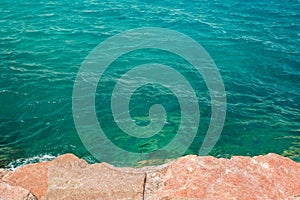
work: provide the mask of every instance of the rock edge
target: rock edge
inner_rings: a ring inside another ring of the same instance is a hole
[[[58,157],[52,161],[26,165],[18,168],[14,171],[0,170],[0,200],[23,199],[29,200],[40,199],[46,200],[69,199],[139,199],[143,200],[192,199],[243,199],[247,200],[256,199],[281,199],[300,200],[300,164],[279,155],[271,153],[264,156],[249,157],[235,156],[230,159],[226,159],[222,158],[218,159],[210,156],[203,157],[194,155],[189,155],[159,166],[146,167],[137,169],[133,168],[118,168],[106,163],[90,164],[72,154],[66,154]]]

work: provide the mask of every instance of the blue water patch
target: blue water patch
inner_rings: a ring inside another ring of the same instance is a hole
[[[106,39],[125,30],[142,27],[157,27],[168,28],[188,35],[203,46],[215,62],[222,76],[227,96],[227,117],[221,136],[210,154],[219,157],[229,157],[233,155],[256,155],[274,152],[300,161],[300,16],[300,4],[298,0],[246,1],[242,0],[214,1],[152,1],[148,0],[134,1],[125,0],[89,1],[78,0],[72,1],[15,1],[1,0],[0,5],[0,51],[0,167],[17,160],[44,155],[56,156],[67,152],[71,152],[92,162],[96,162],[83,145],[77,133],[72,116],[72,91],[77,72],[90,51]],[[95,99],[98,120],[103,122],[108,135],[116,145],[134,152],[150,152],[160,148],[168,142],[178,128],[178,104],[175,97],[166,89],[149,85],[136,92],[130,106],[133,118],[142,126],[150,122],[147,114],[150,104],[162,101],[168,111],[168,119],[163,131],[157,137],[138,141],[123,134],[110,119],[112,116],[100,114],[106,113],[111,87],[124,70],[131,65],[141,64],[140,57],[146,61],[156,58],[167,64],[175,64],[178,70],[188,64],[172,55],[145,51],[140,51],[124,57],[117,61],[108,72],[108,85],[100,92],[100,87]],[[210,100],[205,83],[192,71],[182,71],[193,86],[199,87],[198,97],[201,115],[198,133],[186,154],[197,154],[207,131],[211,114]]]

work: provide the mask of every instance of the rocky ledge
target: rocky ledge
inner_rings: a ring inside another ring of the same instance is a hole
[[[247,157],[235,156],[230,159],[218,159],[210,156],[202,157],[191,155],[180,158],[167,164],[153,167],[146,167],[138,169],[128,168],[117,168],[106,163],[102,163],[89,165],[87,162],[78,158],[72,154],[66,154],[56,158],[52,161],[26,165],[13,171],[0,170],[0,200],[26,200],[42,199],[45,200],[76,199],[80,200],[85,199],[144,199],[148,200],[189,199],[243,199],[247,200],[256,199],[300,199],[300,164],[289,159],[275,154],[271,154],[251,158]]]

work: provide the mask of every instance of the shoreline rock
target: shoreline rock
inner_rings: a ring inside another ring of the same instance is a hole
[[[20,167],[13,171],[0,170],[0,199],[6,200],[17,199],[26,199],[30,200],[37,199],[49,200],[68,199],[142,199],[148,200],[187,199],[278,199],[300,199],[300,164],[279,155],[273,153],[263,156],[249,157],[235,156],[230,159],[226,159],[222,158],[218,159],[210,156],[202,157],[194,155],[190,155],[182,157],[163,165],[138,168],[118,168],[106,163],[90,164],[72,154],[66,154],[58,157],[51,161],[27,165]]]

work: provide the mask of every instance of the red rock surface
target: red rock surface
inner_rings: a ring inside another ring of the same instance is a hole
[[[37,198],[29,191],[21,187],[12,186],[4,182],[0,182],[0,199],[3,200],[36,200]]]
[[[39,198],[48,200],[55,199],[132,199],[165,200],[170,199],[174,200],[185,199],[239,199],[243,200],[260,199],[300,199],[300,164],[289,159],[275,154],[269,154],[265,156],[258,156],[253,158],[236,156],[229,159],[217,159],[213,157],[201,157],[192,155],[183,157],[162,166],[150,167],[146,167],[141,169],[121,168],[117,168],[105,163],[91,165],[71,154],[66,154],[57,158],[53,161],[23,166],[12,172],[0,171],[0,199],[7,199],[8,194],[12,196],[20,194],[31,195],[29,191]]]
[[[12,186],[19,186],[24,188],[30,191],[38,198],[42,197],[45,193],[48,187],[48,174],[47,176],[49,163],[51,162],[40,162],[42,163],[33,164],[29,164],[21,167],[15,170],[10,172],[3,177],[2,180],[6,182]]]
[[[256,199],[284,199],[300,197],[300,164],[289,159],[275,154],[269,154],[265,156],[249,157],[232,157],[230,160],[226,159],[218,159],[211,157],[188,156],[181,158],[169,165],[162,181],[162,186],[151,196],[147,199],[162,199],[165,197],[183,197],[205,199],[243,199],[247,200]]]
[[[37,198],[28,190],[18,186],[14,186],[10,185],[2,180],[2,178],[8,174],[9,172],[5,170],[1,169],[0,170],[0,200],[36,200]]]
[[[71,154],[67,154],[67,155],[59,157],[52,162],[49,168],[48,175],[49,175],[48,180],[49,187],[45,195],[45,199],[49,200],[66,199],[64,200],[75,199],[143,199],[143,189],[145,174],[143,173],[134,173],[127,170],[120,170],[112,166],[105,163],[96,164],[92,165],[88,165],[86,161],[79,159]]]

